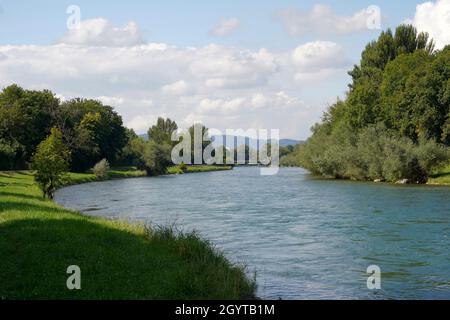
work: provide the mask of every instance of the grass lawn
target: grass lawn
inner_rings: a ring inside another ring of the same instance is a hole
[[[43,199],[30,172],[0,172],[0,299],[230,299],[249,298],[254,296],[255,284],[245,274],[244,268],[232,264],[206,241],[193,234],[178,234],[169,229],[155,230],[122,222],[90,217],[60,207],[51,201]],[[66,286],[67,275],[66,270],[69,265],[78,265],[81,269],[81,290],[68,290]],[[90,181],[96,179],[92,174],[71,174],[74,183]],[[117,175],[121,176],[139,173],[128,173],[124,170],[118,170]]]
[[[429,179],[428,184],[435,184],[450,185],[450,164],[437,170],[431,175]]]
[[[203,172],[216,171],[231,170],[233,166],[221,165],[223,166],[215,165],[188,165],[187,167],[187,171],[184,173],[192,173]],[[168,168],[168,173],[171,174],[177,174],[182,173],[178,166],[173,166]]]

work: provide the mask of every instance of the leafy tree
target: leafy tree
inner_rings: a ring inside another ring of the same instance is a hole
[[[153,141],[148,141],[145,145],[143,155],[144,165],[147,172],[147,175],[152,176],[159,175],[167,173],[167,168],[172,164],[171,157],[171,152],[172,148],[170,144],[167,143],[159,144]]]
[[[10,144],[17,144],[21,146],[16,149],[16,157],[15,159],[17,166],[23,167],[29,161],[37,146],[49,133],[52,125],[51,110],[58,107],[59,101],[49,90],[39,91],[24,90],[17,85],[13,85],[4,88],[0,95],[0,139],[8,140]]]
[[[377,41],[370,42],[363,52],[360,64],[349,73],[352,77],[350,89],[345,100],[338,100],[324,115],[321,123],[314,126],[312,135],[305,144],[297,147],[292,155],[287,156],[283,163],[299,164],[314,173],[331,177],[357,179],[380,179],[390,181],[405,179],[415,182],[425,182],[431,170],[438,165],[449,161],[449,148],[441,144],[449,145],[450,135],[450,45],[441,51],[434,52],[434,44],[425,33],[418,33],[414,27],[402,25],[395,30],[395,35],[389,30],[381,34]]]
[[[16,141],[9,141],[0,138],[0,169],[12,170],[17,168],[17,159],[19,155],[23,153],[23,146]]]
[[[32,159],[32,166],[35,171],[36,169],[35,180],[42,191],[44,197],[53,198],[55,190],[61,185],[66,177],[66,174],[69,168],[68,160],[70,156],[70,153],[63,142],[61,131],[55,128],[53,128],[50,135],[38,145],[36,152]]]
[[[126,166],[135,166],[139,168],[144,168],[143,153],[146,144],[143,138],[139,137],[132,129],[126,129],[127,143],[122,149],[119,153],[118,157],[116,160],[115,164]]]
[[[81,99],[77,98],[64,102],[61,106],[63,117],[65,119],[63,129],[65,142],[70,148],[72,155],[72,170],[82,172],[90,168],[101,159],[106,158],[114,162],[120,152],[127,142],[127,132],[123,125],[122,118],[110,106],[106,106],[97,100]]]
[[[148,131],[149,140],[153,141],[158,144],[168,143],[172,145],[171,137],[173,132],[175,132],[178,128],[177,124],[169,118],[165,119],[161,117],[159,117],[156,124],[151,127]]]

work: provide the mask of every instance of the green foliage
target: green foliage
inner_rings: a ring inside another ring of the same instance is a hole
[[[159,144],[153,141],[148,141],[145,146],[143,154],[144,164],[146,170],[148,175],[152,176],[164,174],[167,172],[167,168],[172,164],[171,157],[171,152],[172,148],[170,144],[165,143],[163,144]]]
[[[429,39],[427,34],[418,33],[414,27],[403,25],[397,28],[394,36],[390,30],[382,33],[378,40],[370,43],[363,52],[360,64],[349,73],[352,77],[352,82],[346,99],[337,101],[324,115],[322,123],[312,128],[313,134],[306,144],[299,147],[281,163],[291,165],[301,165],[315,174],[339,178],[362,179],[395,181],[405,179],[415,182],[426,182],[430,173],[436,165],[444,162],[449,158],[450,110],[450,47],[434,52],[434,44]]]
[[[127,143],[127,132],[123,125],[121,116],[114,112],[112,107],[106,106],[100,102],[95,100],[81,99],[77,98],[64,102],[61,106],[61,113],[65,120],[61,126],[66,143],[70,148],[72,155],[72,170],[78,172],[83,172],[90,168],[101,159],[106,158],[114,162]]]
[[[52,127],[58,128],[62,133],[64,143],[71,152],[71,170],[78,171],[85,171],[104,157],[114,161],[117,155],[127,142],[127,136],[120,117],[112,108],[94,100],[75,99],[61,103],[49,90],[37,91],[25,90],[17,85],[12,85],[3,89],[0,95],[0,135],[1,153],[5,156],[0,162],[0,169],[25,169],[38,144],[48,136]]]
[[[3,90],[0,94],[0,139],[7,142],[14,150],[14,159],[15,163],[14,167],[25,168],[32,155],[35,151],[37,146],[50,132],[52,125],[52,119],[51,115],[54,109],[58,107],[59,101],[52,93],[46,90],[42,91],[37,91],[25,90],[16,85],[11,85]]]
[[[50,135],[42,142],[38,146],[35,154],[32,159],[32,164],[34,171],[36,169],[35,180],[42,192],[44,197],[52,199],[57,188],[63,184],[67,172],[69,168],[68,160],[70,156],[70,153],[64,144],[62,138],[62,133],[58,129],[53,128]]]
[[[168,118],[166,119],[159,117],[156,124],[151,127],[148,131],[148,136],[150,140],[158,144],[162,144],[166,143],[168,144],[172,144],[171,137],[173,132],[175,132],[178,128],[176,122]]]
[[[131,129],[126,129],[127,141],[126,145],[122,149],[119,153],[117,158],[115,162],[116,165],[125,166],[134,166],[140,168],[144,168],[144,162],[142,157],[146,142],[141,137],[137,136],[135,132]]]
[[[447,162],[450,156],[448,148],[431,140],[421,139],[416,143],[408,137],[401,136],[394,130],[388,129],[382,124],[365,128],[355,135],[349,128],[341,128],[330,135],[324,134],[315,134],[307,144],[300,146],[297,154],[299,158],[299,164],[317,174],[329,177],[359,180],[382,180],[393,182],[406,179],[414,183],[426,183],[432,170]]]
[[[110,169],[110,165],[108,161],[105,159],[103,159],[97,163],[93,168],[93,172],[97,179],[102,180],[106,180],[108,177]]]
[[[182,172],[184,173],[187,172],[188,167],[187,166],[183,161],[178,167],[181,171]]]
[[[18,156],[23,153],[23,146],[15,140],[11,141],[7,141],[6,139],[0,139],[0,168],[8,170],[12,170],[16,169],[17,161]]]

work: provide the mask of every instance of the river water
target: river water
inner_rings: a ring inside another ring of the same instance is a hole
[[[450,187],[410,186],[316,179],[300,168],[282,168],[275,176],[261,176],[257,167],[238,167],[231,171],[226,171],[108,181],[71,186],[57,192],[56,201],[66,207],[76,209],[91,215],[147,222],[158,225],[174,224],[184,231],[196,230],[223,251],[230,260],[246,264],[251,272],[256,269],[259,297],[272,299],[450,299]],[[369,290],[367,286],[367,267],[377,265],[381,271],[381,289]]]

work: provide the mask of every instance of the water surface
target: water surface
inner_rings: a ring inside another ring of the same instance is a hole
[[[175,223],[179,228],[188,231],[194,229],[221,248],[231,260],[245,263],[252,270],[257,270],[258,296],[270,299],[378,299],[382,298],[413,299],[450,299],[450,187],[408,186],[313,179],[302,169],[282,168],[276,176],[260,176],[257,168],[242,167],[227,171],[109,181],[72,186],[56,192],[56,201],[66,207],[80,210],[90,215],[149,222],[162,225]],[[381,290],[368,290],[366,269],[370,265],[378,265],[382,271]]]

